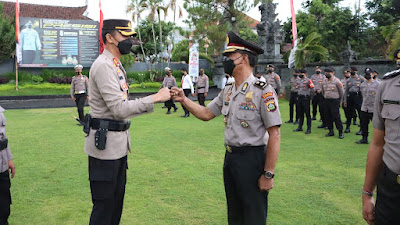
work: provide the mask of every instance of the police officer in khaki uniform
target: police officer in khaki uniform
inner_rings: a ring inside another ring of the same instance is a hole
[[[168,67],[166,67],[165,70],[166,75],[163,81],[162,86],[163,87],[169,87],[167,88],[177,87],[177,85],[175,77],[172,76],[172,72],[170,68]],[[170,114],[170,111],[172,107],[174,108],[174,112],[178,111],[177,110],[177,108],[173,100],[171,99],[169,99],[169,100],[165,102],[165,104],[167,108],[168,109],[166,114]]]
[[[78,111],[79,118],[80,122],[78,125],[82,125],[84,120],[84,109],[85,101],[90,97],[87,95],[89,87],[88,85],[89,81],[88,78],[84,75],[82,75],[82,71],[83,67],[82,65],[77,65],[73,68],[75,69],[76,76],[73,77],[71,83],[70,95],[72,100],[75,101]]]
[[[338,78],[334,76],[336,70],[332,67],[328,67],[324,69],[326,79],[322,82],[322,91],[325,103],[324,102],[325,107],[326,107],[324,111],[325,115],[325,123],[329,129],[329,133],[324,136],[328,137],[333,135],[334,137],[333,124],[334,122],[338,130],[340,139],[344,139],[343,130],[343,125],[340,117],[340,113],[339,108],[344,95],[343,86],[341,82]]]
[[[366,173],[364,185],[362,192],[363,212],[363,216],[368,224],[384,225],[400,224],[400,143],[400,68],[384,75],[383,79],[378,88],[375,99],[373,122],[374,129],[373,138],[368,153],[366,167]],[[374,206],[373,192],[377,185],[377,196],[375,205]],[[395,54],[395,58],[400,59],[400,55]],[[400,53],[400,49],[395,52]]]
[[[266,73],[265,78],[268,84],[270,84],[275,90],[278,95],[279,95],[281,87],[281,80],[279,75],[274,72],[274,65],[270,64],[269,63],[266,67],[267,75]]]
[[[299,83],[300,85],[298,94],[298,98],[299,116],[299,124],[297,129],[293,130],[294,131],[303,131],[302,127],[304,122],[304,116],[306,116],[307,122],[307,129],[305,133],[306,134],[310,134],[311,132],[311,125],[310,104],[311,94],[314,90],[314,85],[311,79],[307,78],[307,73],[306,69],[300,69],[300,76],[299,74],[300,79]]]
[[[355,118],[356,109],[359,116],[360,118],[360,114],[362,102],[362,96],[360,90],[361,83],[363,83],[364,79],[360,76],[357,74],[358,68],[352,65],[350,73],[351,74],[350,78],[347,81],[346,85],[344,101],[344,107],[348,107],[349,118],[348,116],[347,121],[345,133],[350,133],[351,118]]]
[[[370,68],[366,68],[364,78],[367,80],[361,84],[360,90],[362,94],[363,98],[362,107],[361,105],[360,125],[362,133],[362,139],[356,142],[358,144],[368,144],[368,130],[369,122],[372,120],[374,108],[375,98],[380,82],[372,78],[372,74],[373,70]]]
[[[6,121],[5,117],[3,113],[5,111],[0,105],[0,225],[8,225],[7,221],[10,214],[11,196],[10,189],[11,185],[10,178],[10,172],[13,179],[16,171],[15,169],[15,165],[12,161],[13,157],[8,144],[8,140],[6,136],[5,125],[6,127]]]
[[[212,102],[206,107],[196,104],[185,97],[182,89],[172,89],[172,96],[184,104],[194,116],[205,121],[210,120],[222,114],[224,115],[226,152],[223,170],[228,209],[228,223],[244,225],[255,224],[266,224],[267,210],[267,192],[273,188],[274,171],[280,147],[280,129],[281,121],[277,96],[273,88],[269,85],[256,79],[253,75],[253,68],[256,63],[256,55],[263,53],[263,49],[256,45],[242,39],[233,32],[228,32],[228,48],[224,52],[225,58],[223,62],[225,73],[232,74],[235,79],[235,83],[226,86]]]
[[[198,97],[198,100],[200,105],[205,106],[205,99],[207,96],[207,95],[209,88],[209,80],[208,76],[204,73],[204,69],[200,69],[199,74],[199,76],[196,82],[195,95],[199,96]]]
[[[133,100],[129,99],[128,87],[126,73],[120,61],[120,57],[124,54],[129,54],[133,43],[131,38],[137,35],[132,29],[130,21],[124,20],[113,19],[104,21],[102,36],[105,44],[105,50],[95,61],[90,69],[89,90],[89,96],[90,116],[86,114],[84,131],[88,133],[85,139],[85,152],[89,157],[89,176],[93,206],[90,220],[90,224],[96,225],[103,224],[108,225],[113,224],[119,224],[122,211],[126,180],[127,158],[127,154],[130,149],[130,136],[129,132],[130,122],[130,118],[146,113],[152,112],[154,107],[154,102],[163,102],[170,99],[170,92],[168,88],[163,88],[157,93],[153,95]]]
[[[298,118],[299,114],[296,112],[298,111],[297,102],[298,95],[299,85],[300,78],[298,76],[299,70],[295,69],[293,72],[293,76],[290,80],[290,86],[291,88],[289,106],[290,113],[290,117],[289,121],[284,122],[287,123],[293,123],[294,106],[296,106],[296,110],[295,123],[296,125],[298,122]]]
[[[317,111],[317,107],[318,107],[320,115],[321,120],[324,122],[324,112],[323,114],[324,106],[324,98],[322,92],[322,82],[324,81],[325,77],[321,72],[323,71],[317,66],[315,69],[315,74],[314,74],[309,78],[313,81],[314,87],[314,92],[312,98],[312,104],[313,108],[312,109],[312,113],[313,115],[312,120],[316,120]]]

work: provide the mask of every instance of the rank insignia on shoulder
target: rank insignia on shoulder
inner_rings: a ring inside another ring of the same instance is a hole
[[[268,84],[266,82],[260,81],[256,81],[254,85],[259,88],[261,89],[265,89],[265,86],[266,88]]]
[[[234,84],[235,83],[231,81],[232,82],[226,83],[225,87],[226,86],[229,86]]]
[[[246,83],[244,83],[242,88],[241,91],[244,92],[247,90],[248,85],[247,81]]]
[[[399,74],[400,76],[400,69],[396,70],[389,72],[384,75],[382,79],[387,79],[398,76]]]

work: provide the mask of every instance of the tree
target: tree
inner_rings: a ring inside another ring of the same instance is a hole
[[[188,12],[189,17],[186,22],[191,26],[195,26],[194,35],[194,39],[199,40],[207,38],[211,41],[210,46],[217,52],[224,46],[228,30],[232,30],[239,32],[240,30],[248,28],[250,21],[246,19],[246,15],[242,12],[248,11],[252,7],[258,4],[258,0],[253,1],[241,0],[185,0],[184,7]]]
[[[1,32],[0,39],[0,61],[10,58],[11,54],[15,49],[15,21],[13,20],[11,21],[2,14],[3,11],[3,7],[4,3],[0,3],[0,34]]]
[[[325,59],[328,54],[328,50],[319,44],[321,40],[321,35],[315,32],[314,32],[310,34],[309,34],[305,40],[304,42],[300,42],[297,47],[297,49],[295,53],[295,68],[304,68],[307,62],[310,62],[310,57],[314,55],[320,55],[322,59]]]
[[[144,59],[146,59],[146,55],[144,50],[143,48],[143,44],[142,40],[141,35],[139,24],[140,24],[141,14],[144,10],[144,9],[142,6],[145,0],[132,0],[132,2],[128,5],[127,12],[131,12],[132,14],[132,20],[133,22],[137,21],[137,28],[139,39],[141,49],[143,56]],[[146,64],[147,68],[150,69],[148,66],[148,64]]]
[[[139,24],[137,28],[141,30],[143,45],[144,52],[146,52],[146,55],[156,55],[159,51],[157,50],[161,49],[160,42],[158,41],[157,43],[157,41],[159,37],[159,31],[155,30],[153,30],[154,26],[162,28],[162,32],[168,36],[171,32],[173,27],[173,23],[161,21],[161,27],[157,22],[153,22],[149,19],[145,19],[147,20],[141,20],[140,24]],[[138,51],[138,49],[134,49],[134,51]],[[152,43],[152,38],[154,38],[154,39]]]

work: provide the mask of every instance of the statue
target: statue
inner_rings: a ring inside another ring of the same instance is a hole
[[[257,32],[259,36],[259,42],[260,46],[264,49],[264,53],[257,58],[259,58],[258,63],[261,68],[262,72],[267,64],[283,64],[282,56],[280,52],[280,46],[283,41],[284,37],[284,33],[281,25],[280,24],[280,20],[276,19],[277,15],[275,12],[277,4],[271,1],[267,0],[263,0],[261,5],[258,7],[261,12],[261,22],[257,26]]]
[[[356,60],[357,60],[358,53],[357,53],[351,49],[351,46],[349,40],[347,42],[347,49],[344,51],[340,53],[342,58],[342,60],[345,66],[345,68],[349,68],[350,67],[350,63]]]

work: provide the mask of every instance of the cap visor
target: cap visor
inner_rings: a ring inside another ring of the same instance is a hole
[[[131,30],[127,31],[120,30],[119,32],[123,35],[126,36],[132,36],[133,37],[137,35],[137,33],[136,32]]]

